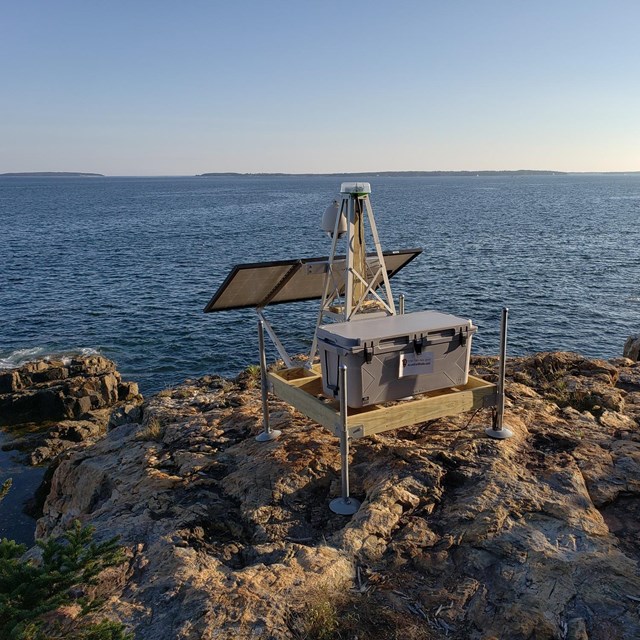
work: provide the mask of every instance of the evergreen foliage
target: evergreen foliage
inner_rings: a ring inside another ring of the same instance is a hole
[[[59,637],[71,640],[130,640],[133,636],[127,633],[121,624],[105,621],[95,625],[86,625],[81,617],[101,604],[84,594],[83,586],[96,584],[96,576],[106,568],[120,564],[124,559],[123,550],[117,546],[117,537],[100,543],[93,542],[94,527],[84,527],[76,520],[60,540],[36,541],[43,555],[40,562],[22,558],[26,547],[11,540],[0,539],[0,638],[8,640],[47,640]],[[79,604],[82,608],[78,623],[72,633],[65,632],[64,636],[57,636],[54,630],[43,631],[44,615],[68,604]]]

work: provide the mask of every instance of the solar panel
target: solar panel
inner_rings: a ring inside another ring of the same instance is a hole
[[[235,266],[204,309],[205,313],[233,309],[263,307],[267,305],[308,300],[321,299],[323,295],[325,278],[329,265],[329,257],[319,257],[282,261],[242,264]],[[409,249],[383,253],[388,276],[393,276],[421,253],[422,249]],[[333,284],[341,288],[344,286],[341,275],[345,269],[345,259],[343,255],[334,260],[334,278],[340,279]],[[367,265],[374,273],[379,265],[376,254],[367,254]],[[376,280],[375,289],[383,282],[381,273]]]

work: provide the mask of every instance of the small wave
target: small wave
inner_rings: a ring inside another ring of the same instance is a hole
[[[66,366],[73,357],[95,355],[99,353],[96,349],[90,348],[83,348],[71,349],[60,352],[47,352],[45,348],[41,347],[26,349],[19,349],[12,352],[5,356],[0,356],[0,369],[9,369],[19,367],[27,363],[37,359],[52,360],[52,359],[61,360]]]
[[[13,368],[19,366],[35,359],[44,353],[44,349],[40,347],[28,349],[20,349],[12,352],[4,357],[0,357],[0,369],[4,369]]]
[[[640,303],[640,296],[631,296],[626,300],[629,302]]]

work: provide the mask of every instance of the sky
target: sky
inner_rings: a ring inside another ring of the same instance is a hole
[[[191,175],[206,172],[345,172],[399,170],[458,170],[543,169],[567,171],[640,171],[640,5],[639,1],[538,0],[534,2],[478,0],[295,0],[108,0],[0,0],[0,171],[82,171],[118,175]]]

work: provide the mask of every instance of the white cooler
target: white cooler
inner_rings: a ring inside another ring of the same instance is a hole
[[[317,333],[324,392],[328,397],[338,397],[339,366],[347,365],[347,404],[354,408],[395,400],[429,391],[467,384],[472,337],[477,329],[470,320],[435,311],[423,311],[407,314],[323,325],[319,327]]]

